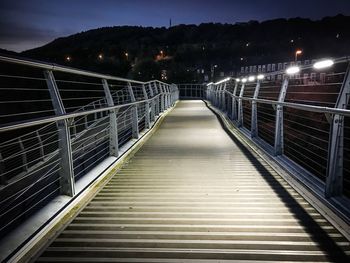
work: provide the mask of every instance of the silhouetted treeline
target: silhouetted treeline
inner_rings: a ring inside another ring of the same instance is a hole
[[[91,30],[66,37],[57,39],[42,47],[26,51],[21,54],[25,56],[105,73],[144,80],[161,77],[161,70],[167,70],[167,79],[171,82],[191,82],[202,81],[204,75],[210,75],[211,68],[216,64],[215,75],[222,71],[228,72],[237,70],[242,66],[263,63],[290,61],[294,59],[294,53],[297,48],[303,49],[303,59],[331,56],[341,56],[349,54],[350,40],[350,16],[339,15],[334,17],[327,17],[317,21],[299,18],[289,19],[279,19],[261,22],[251,21],[246,23],[228,24],[219,24],[209,23],[197,25],[180,25],[169,28],[159,28],[128,26],[108,27]],[[102,59],[97,56],[102,53]],[[69,55],[70,61],[66,60]]]

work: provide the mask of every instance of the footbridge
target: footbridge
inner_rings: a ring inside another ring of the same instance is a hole
[[[144,82],[95,73],[43,62],[0,56],[0,107],[0,180],[0,259],[6,262],[348,262],[350,253],[350,121],[349,99],[350,91],[349,58],[338,58],[329,63],[318,64],[272,72],[236,78],[227,78],[215,83],[203,84],[169,84],[155,80]]]

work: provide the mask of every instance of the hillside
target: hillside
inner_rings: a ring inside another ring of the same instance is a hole
[[[330,56],[341,56],[350,54],[350,32],[347,27],[350,23],[350,16],[339,15],[335,17],[328,17],[318,21],[313,21],[301,18],[272,20],[263,22],[251,21],[246,23],[230,24],[222,24],[180,25],[169,28],[159,28],[123,26],[100,28],[57,39],[42,47],[22,52],[24,56],[35,58],[99,72],[142,79],[159,78],[161,70],[167,70],[168,81],[183,82],[203,81],[203,74],[210,75],[211,66],[218,65],[216,72],[223,71],[235,71],[242,65],[250,65],[258,63],[289,61],[293,59],[294,52],[298,47],[303,49],[303,59]],[[198,75],[197,69],[201,69]],[[101,58],[97,57],[101,54]]]

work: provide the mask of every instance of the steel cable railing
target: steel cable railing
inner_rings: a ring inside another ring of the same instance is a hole
[[[155,121],[155,117],[175,103],[178,98],[178,91],[176,86],[157,81],[143,82],[126,79],[39,62],[0,56],[0,91],[2,95],[0,102],[0,214],[1,234],[5,234],[59,194],[74,195],[74,184],[94,167],[110,156],[118,156],[119,149],[143,130],[151,126],[145,122]]]
[[[304,171],[304,175],[312,181],[316,177],[324,186],[324,194],[328,197],[345,195],[350,198],[350,159],[349,155],[350,143],[350,127],[349,122],[350,112],[348,104],[350,95],[349,58],[346,57],[334,60],[334,64],[331,68],[315,69],[311,65],[300,68],[300,72],[289,74],[284,71],[272,72],[260,76],[260,80],[249,81],[249,76],[244,76],[238,79],[229,79],[207,85],[206,97],[214,105],[225,113],[245,134],[249,134],[253,141],[261,145],[274,155],[286,159],[290,165],[294,165],[297,171]],[[227,85],[224,100],[220,94],[222,85]],[[257,97],[253,98],[254,90],[258,93]],[[243,87],[245,92],[240,93]]]

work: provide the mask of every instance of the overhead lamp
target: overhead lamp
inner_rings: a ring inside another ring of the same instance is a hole
[[[255,76],[249,76],[248,79],[248,81],[253,82],[255,80]]]
[[[241,81],[243,82],[241,83],[246,83],[247,82],[247,78],[243,78]]]
[[[327,60],[322,60],[315,63],[314,63],[313,67],[316,69],[321,69],[325,68],[330,67],[334,64],[334,61],[330,59],[325,59]]]
[[[286,73],[289,75],[292,75],[297,73],[300,72],[300,67],[296,66],[292,66],[286,69]]]
[[[209,86],[215,83],[211,82],[206,85]]]
[[[242,81],[238,78],[234,79],[237,81],[235,82],[239,82]]]
[[[260,80],[264,79],[266,77],[262,74],[261,74],[257,76],[257,79]]]

